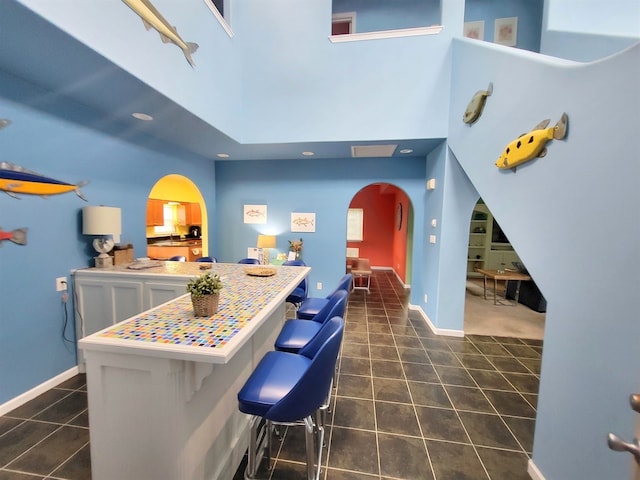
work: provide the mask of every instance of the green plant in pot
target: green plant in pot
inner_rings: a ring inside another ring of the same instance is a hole
[[[191,293],[191,297],[195,316],[200,317],[206,317],[214,315],[217,312],[219,300],[219,293],[223,286],[222,282],[219,276],[210,272],[207,272],[202,275],[191,279],[188,283],[186,287],[187,292]]]

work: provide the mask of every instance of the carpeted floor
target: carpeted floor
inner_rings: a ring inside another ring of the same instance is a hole
[[[499,284],[497,289],[498,305],[493,305],[493,287],[487,289],[487,299],[483,299],[483,288],[482,279],[468,279],[467,284],[465,306],[465,313],[464,328],[465,334],[489,335],[503,337],[513,337],[542,340],[544,336],[545,314],[537,312],[522,304],[513,305],[511,301],[500,298],[504,293],[504,284]]]

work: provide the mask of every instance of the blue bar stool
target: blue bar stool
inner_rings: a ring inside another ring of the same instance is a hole
[[[278,351],[268,352],[260,361],[238,394],[239,411],[252,416],[250,422],[250,437],[247,468],[245,472],[245,479],[254,480],[265,450],[270,464],[270,438],[273,424],[293,425],[304,424],[306,452],[307,480],[318,480],[321,472],[322,454],[324,439],[324,428],[318,420],[319,410],[327,401],[344,330],[344,320],[340,317],[333,317],[325,322],[316,336],[297,354]]]
[[[274,346],[277,351],[284,351],[292,353],[299,353],[318,333],[323,327],[323,325],[327,320],[337,316],[344,318],[344,313],[349,292],[345,290],[339,290],[330,297],[327,303],[312,320],[292,319],[286,320],[275,342]],[[330,404],[330,398],[327,397],[326,402],[321,406],[319,420],[320,424],[324,427]],[[337,377],[337,365],[332,380],[332,385]]]
[[[292,319],[286,320],[275,342],[275,349],[279,351],[284,351],[292,353],[298,353],[320,330],[325,322],[335,316],[343,317],[346,306],[346,301],[348,296],[348,292],[344,290],[340,290],[331,296],[328,302],[312,320]]]
[[[205,257],[201,257],[195,260],[197,262],[216,263],[217,263],[217,259],[215,257],[207,256]]]
[[[259,260],[254,258],[243,258],[238,261],[239,264],[259,264]]]
[[[297,310],[296,315],[297,319],[313,319],[328,302],[330,297],[339,290],[345,290],[350,293],[351,289],[353,274],[345,274],[340,280],[336,288],[329,294],[325,297],[307,297],[301,304]]]
[[[308,290],[308,283],[306,278],[302,280],[302,281],[286,299],[286,303],[292,304],[297,310],[301,303],[307,298]],[[283,266],[307,266],[302,260],[288,260],[283,263]]]

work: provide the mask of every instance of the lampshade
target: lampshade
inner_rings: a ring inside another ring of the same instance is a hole
[[[121,209],[116,207],[96,206],[87,206],[82,209],[83,223],[83,234],[88,235],[113,235],[115,241],[119,243],[121,231]]]
[[[258,238],[257,244],[257,248],[275,248],[276,246],[276,237],[273,235],[259,235]]]

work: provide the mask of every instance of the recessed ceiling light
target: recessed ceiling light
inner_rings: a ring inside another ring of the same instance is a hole
[[[144,113],[136,112],[131,114],[133,115],[132,116],[137,119],[145,121],[149,121],[153,120],[153,117],[150,115]]]
[[[218,152],[217,157],[222,158],[229,158],[230,155],[225,153],[219,153]]]
[[[7,127],[11,122],[11,120],[2,118],[0,118],[0,129]]]
[[[403,154],[408,154],[414,152],[412,151],[414,150],[406,148],[408,149],[401,149],[399,152]]]
[[[302,155],[307,156],[311,156],[315,155],[315,153],[310,151],[304,151],[303,150]]]

